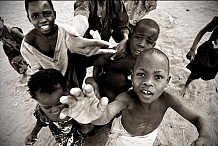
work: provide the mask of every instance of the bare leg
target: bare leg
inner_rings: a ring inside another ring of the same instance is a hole
[[[190,74],[185,84],[183,89],[182,90],[182,94],[183,98],[186,92],[186,88],[187,89],[189,85],[194,79],[191,78],[191,76]]]

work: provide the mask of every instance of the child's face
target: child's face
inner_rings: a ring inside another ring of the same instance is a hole
[[[149,56],[148,55],[145,57],[141,57],[141,58],[137,65],[134,69],[133,76],[133,87],[141,102],[146,103],[151,103],[157,99],[163,92],[170,79],[168,71],[168,67],[167,62],[165,58],[160,56],[161,55],[154,54]]]
[[[34,25],[35,29],[42,33],[42,34],[46,34],[49,33],[54,25],[55,17],[56,19],[55,13],[50,5],[47,1],[34,1],[29,3],[28,12],[28,18],[30,22]]]
[[[146,49],[154,47],[155,44],[158,36],[158,30],[154,28],[151,28],[147,26],[138,26],[131,35],[130,38],[130,48],[132,56],[136,57],[137,55],[138,57],[139,53]]]
[[[48,114],[52,116],[58,116],[59,118],[60,113],[63,109],[67,107],[67,105],[65,104],[60,103],[59,99],[60,99],[61,96],[65,95],[69,94],[68,93],[64,91],[62,87],[61,87],[59,83],[56,87],[56,90],[50,94],[46,93],[42,93],[39,91],[36,92],[36,99],[39,104],[46,115],[47,114]]]

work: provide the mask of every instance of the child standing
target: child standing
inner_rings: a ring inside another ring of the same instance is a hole
[[[160,30],[159,26],[158,25],[154,20],[150,19],[141,19],[136,25],[131,33],[129,37],[127,49],[127,55],[124,57],[119,59],[111,60],[111,55],[103,55],[96,60],[94,64],[93,73],[93,75],[95,82],[89,78],[85,82],[93,85],[97,91],[99,90],[101,98],[102,97],[107,97],[109,98],[109,102],[113,101],[116,97],[116,96],[125,91],[127,91],[130,86],[132,86],[129,79],[128,78],[131,74],[132,73],[133,65],[137,56],[143,51],[149,48],[151,48],[155,46]]]
[[[217,48],[218,40],[218,16],[214,17],[212,21],[209,23],[201,30],[200,31],[196,37],[190,50],[186,55],[189,60],[191,60],[191,61],[187,66],[187,67],[191,72],[191,73],[188,78],[183,89],[183,95],[185,95],[185,92],[189,85],[193,80],[201,78],[202,79],[206,81],[209,80],[214,79],[218,71],[218,46]],[[198,47],[197,54],[195,55],[196,46],[202,37],[206,32],[212,32],[212,33],[209,39]]]
[[[24,36],[23,35],[22,29],[17,27],[9,27],[4,24],[4,20],[0,17],[0,41],[4,42],[3,43],[3,47],[4,51],[8,58],[9,62],[11,65],[18,73],[23,75],[24,77],[26,72],[28,66],[26,62],[21,55],[20,51],[21,43],[23,39]]]
[[[105,46],[109,46],[110,43],[100,40],[87,39],[76,36],[77,32],[71,28],[63,26],[59,26],[55,24],[56,14],[51,0],[44,1],[30,0],[25,0],[25,7],[29,21],[33,24],[34,28],[29,32],[25,36],[21,46],[21,53],[24,58],[30,66],[32,73],[34,73],[39,70],[43,68],[54,68],[60,71],[65,77],[67,81],[67,86],[72,87],[78,86],[76,75],[74,73],[74,58],[72,58],[72,53],[76,53],[88,56],[103,53],[109,51],[106,49],[102,49],[103,51],[99,50],[100,47]]]
[[[210,135],[211,133],[209,125],[207,125],[205,120],[199,115],[195,113],[183,105],[181,101],[172,93],[166,90],[165,88],[170,80],[169,71],[170,70],[168,57],[161,51],[154,48],[150,48],[140,53],[135,62],[132,76],[132,80],[133,88],[127,92],[119,94],[114,102],[109,103],[108,108],[103,116],[97,120],[92,122],[93,124],[102,125],[108,123],[115,116],[121,111],[121,116],[114,119],[112,125],[110,133],[109,138],[106,144],[108,146],[116,145],[117,146],[152,146],[155,139],[157,135],[157,129],[161,122],[167,109],[170,107],[176,111],[179,114],[195,125],[199,133],[199,136],[196,141],[193,142],[193,145],[203,146],[204,145],[211,145]]]

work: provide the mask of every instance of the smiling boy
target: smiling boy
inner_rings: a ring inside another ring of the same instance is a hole
[[[56,14],[51,0],[44,1],[30,0],[25,0],[25,8],[27,13],[27,17],[34,28],[27,33],[24,38],[21,45],[21,53],[24,58],[30,66],[32,74],[43,68],[43,69],[50,68],[54,68],[60,71],[64,75],[67,80],[68,78],[68,83],[67,83],[70,88],[74,86],[78,86],[76,76],[74,73],[73,59],[71,56],[72,53],[77,53],[83,55],[89,56],[97,54],[101,54],[101,53],[110,51],[114,52],[114,50],[102,49],[98,49],[104,46],[107,47],[111,44],[103,40],[86,39],[78,36],[77,32],[72,25],[72,27],[65,25],[62,26],[55,24]]]

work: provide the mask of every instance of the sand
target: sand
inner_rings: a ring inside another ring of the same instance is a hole
[[[218,12],[217,6],[218,2],[214,1],[158,1],[157,9],[149,13],[146,17],[155,19],[160,26],[161,30],[160,36],[156,47],[161,49],[169,56],[171,65],[171,72],[172,78],[169,84],[168,88],[173,92],[192,110],[197,112],[208,120],[213,130],[213,136],[214,144],[218,145],[217,136],[218,138],[218,94],[215,90],[216,86],[215,80],[205,81],[200,79],[193,82],[187,91],[187,93],[183,98],[181,95],[181,90],[190,72],[185,66],[190,62],[185,56],[199,30],[207,24]],[[26,88],[23,84],[19,83],[20,75],[12,69],[8,61],[6,56],[3,51],[1,43],[0,48],[0,79],[0,146],[23,146],[25,137],[29,134],[36,121],[32,114],[37,101],[32,100],[29,95]],[[178,146],[184,146],[188,145],[198,137],[198,134],[195,127],[171,109],[169,109],[166,114],[159,128],[158,138],[155,143],[155,146],[159,145]],[[20,26],[26,34],[32,27],[27,18],[24,6],[24,1],[0,1],[0,16],[4,18],[5,22],[8,26]],[[57,17],[56,22],[60,22],[69,24],[72,22],[73,14],[73,1],[54,1],[54,7],[57,13]],[[85,145],[88,146],[103,146],[107,136],[109,128],[105,127],[102,129],[97,131],[96,135],[92,137],[87,137]],[[42,129],[38,136],[38,140],[35,144],[35,146],[55,146],[57,145],[47,127]],[[207,33],[202,39],[200,43],[208,39],[210,33]]]

